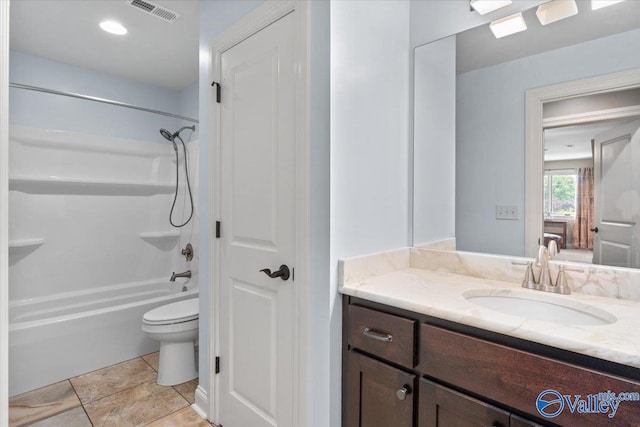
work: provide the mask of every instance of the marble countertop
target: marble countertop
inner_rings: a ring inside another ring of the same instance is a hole
[[[517,283],[475,277],[404,266],[398,269],[355,281],[347,281],[340,284],[339,291],[344,294],[447,320],[503,334],[634,367],[640,368],[640,302],[578,293],[567,295],[558,295],[545,292],[524,289]],[[533,320],[492,310],[473,303],[464,297],[479,291],[484,294],[499,295],[509,294],[530,295],[536,299],[561,305],[575,306],[595,312],[603,311],[616,317],[614,323],[602,325],[581,325],[554,323],[541,320]]]

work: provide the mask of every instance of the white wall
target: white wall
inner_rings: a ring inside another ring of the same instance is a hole
[[[410,3],[405,1],[336,1],[331,4],[331,281],[330,295],[331,305],[331,387],[330,426],[340,426],[341,390],[341,296],[337,292],[337,261],[341,258],[406,246],[408,231],[408,162],[409,68],[410,59],[409,38]]]
[[[160,115],[117,106],[21,89],[10,88],[10,103],[11,107],[10,124],[89,133],[99,135],[158,142],[165,142],[158,132],[160,128],[172,129],[191,123]],[[109,99],[172,113],[188,112],[190,117],[197,118],[197,93],[191,87],[181,92],[131,80],[116,76],[62,63],[11,50],[10,63],[10,78],[12,82]]]
[[[486,252],[509,255],[524,255],[524,235],[525,129],[525,91],[533,88],[640,67],[640,56],[628,53],[640,51],[640,29],[614,35],[458,75],[457,91],[456,234],[458,248],[462,250]],[[495,204],[517,205],[521,216],[517,221],[495,221]]]
[[[310,64],[309,68],[310,96],[310,210],[311,230],[310,255],[311,259],[310,308],[310,329],[308,334],[310,347],[309,373],[307,394],[309,427],[324,427],[329,426],[341,409],[331,406],[336,384],[340,382],[340,371],[335,372],[331,370],[330,359],[332,351],[331,344],[331,321],[330,252],[330,91],[330,36],[330,15],[331,3],[327,1],[310,1]]]
[[[451,36],[415,49],[414,64],[414,131],[413,162],[414,166],[413,199],[413,245],[419,245],[455,237],[455,133],[456,119],[455,115],[456,67],[456,36]]]
[[[196,119],[199,119],[199,84],[197,81],[177,93],[177,105],[175,111],[176,114]],[[176,130],[183,126],[189,126],[196,125],[196,131],[192,134],[190,134],[190,140],[194,141],[199,139],[199,124],[184,120],[176,119]]]
[[[200,153],[200,174],[199,178],[200,186],[198,205],[200,217],[204,219],[200,225],[200,252],[199,275],[200,285],[199,352],[199,385],[211,396],[209,385],[209,338],[211,334],[209,323],[208,303],[211,293],[211,276],[210,265],[211,255],[209,251],[212,230],[212,226],[216,221],[209,209],[209,199],[212,189],[209,188],[209,178],[210,168],[209,164],[210,148],[213,133],[213,113],[214,91],[211,86],[211,44],[215,37],[261,4],[263,0],[248,0],[244,1],[224,0],[206,1],[200,0],[200,62],[199,79]]]

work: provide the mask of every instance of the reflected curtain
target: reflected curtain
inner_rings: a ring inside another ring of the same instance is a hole
[[[576,218],[574,223],[573,232],[573,242],[574,248],[581,249],[593,249],[593,233],[589,230],[594,227],[594,197],[593,190],[594,186],[593,173],[593,168],[579,168],[577,172]]]

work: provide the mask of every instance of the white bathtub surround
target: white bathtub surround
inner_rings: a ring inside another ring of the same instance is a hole
[[[11,318],[9,329],[10,355],[9,394],[12,396],[158,350],[158,342],[146,336],[140,327],[142,316],[151,309],[174,301],[198,297],[198,289],[194,288],[181,293],[182,284],[177,282],[149,281],[144,283],[119,285],[89,292],[70,293],[31,301],[12,302],[9,309]]]
[[[589,281],[570,295],[557,295],[523,289],[520,285],[524,274],[524,267],[510,265],[512,260],[521,261],[525,259],[476,254],[407,248],[399,251],[393,251],[395,257],[402,252],[410,255],[410,266],[367,278],[365,271],[356,272],[352,269],[375,264],[376,258],[385,258],[382,254],[373,255],[366,261],[360,256],[352,266],[350,259],[341,261],[341,271],[351,271],[352,277],[366,277],[358,281],[348,280],[341,283],[340,291],[345,294],[456,322],[594,357],[640,368],[640,330],[637,326],[640,301],[587,294],[587,291],[617,288],[603,279],[608,276],[614,278],[621,274],[629,280],[627,288],[640,287],[640,272],[626,269],[592,267],[600,271],[588,277],[598,276],[600,288]],[[544,300],[562,305],[590,306],[615,316],[616,321],[611,324],[593,326],[553,323],[540,320],[530,320],[484,308],[469,301],[464,297],[480,291],[494,295],[500,295],[526,292]]]
[[[10,326],[10,394],[13,395],[157,350],[159,345],[141,332],[141,320],[144,313],[162,304],[198,295],[196,270],[190,280],[177,279],[175,283],[168,283],[172,273],[196,269],[199,250],[197,239],[197,214],[190,225],[180,229],[171,228],[168,220],[175,184],[175,155],[171,144],[165,142],[158,132],[158,141],[129,140],[81,133],[12,126],[10,130],[9,204],[10,214],[9,288]],[[197,142],[188,143],[192,190],[197,193]],[[186,211],[184,170],[180,164],[180,188],[174,219],[179,220]],[[180,251],[190,241],[195,249],[195,262],[186,262]],[[181,293],[184,282],[190,291]]]

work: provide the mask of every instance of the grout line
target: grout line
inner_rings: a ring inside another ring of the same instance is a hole
[[[86,402],[86,405],[92,404],[100,401],[106,398],[111,397],[122,392],[127,391],[139,386],[156,381],[156,379],[152,379],[150,380],[144,381],[126,388],[121,389],[112,393],[93,400]],[[85,404],[81,402],[81,403],[84,407]]]
[[[91,419],[84,405],[73,384],[70,379],[67,379],[79,402],[80,402],[80,406],[85,414],[90,423],[92,427],[94,427],[93,421]]]
[[[90,401],[84,402],[81,399],[76,388],[71,380],[88,374],[84,374],[64,380],[70,385],[87,419],[92,427],[96,426],[86,410],[86,405],[93,404],[101,400],[140,386],[144,384],[157,382],[157,371],[141,356],[106,367],[98,369],[91,372],[96,372],[102,369],[128,362],[139,358],[156,373],[156,377],[150,380],[142,382]],[[190,408],[192,404],[189,401],[175,386],[171,386],[172,391],[182,398],[185,402],[185,406],[161,417],[144,424],[147,425],[171,416],[180,411]],[[59,413],[37,421],[43,421],[61,414]],[[215,427],[215,424],[210,423],[207,419],[205,421]],[[68,411],[78,408],[76,407],[68,409]],[[145,400],[142,398],[141,402]]]
[[[137,384],[132,385],[128,387],[118,390],[112,393],[83,403],[78,394],[78,397],[82,405],[88,404],[99,401],[107,397],[112,396],[122,391],[129,390],[140,385],[151,381],[156,379],[151,380],[143,381]],[[128,360],[123,362],[93,371],[89,373],[74,377],[72,378],[78,378],[85,375],[96,372],[102,369],[104,369],[121,364],[133,361],[137,359],[142,359],[143,362],[148,365],[148,363],[140,356],[133,359]],[[151,367],[155,374],[157,379],[157,372]],[[73,384],[70,378],[68,381],[73,385]]]
[[[141,359],[150,367],[157,373],[157,372],[156,368],[149,363],[145,358],[144,360],[144,356],[146,356],[157,353],[159,352],[155,352],[147,355],[140,356]]]

